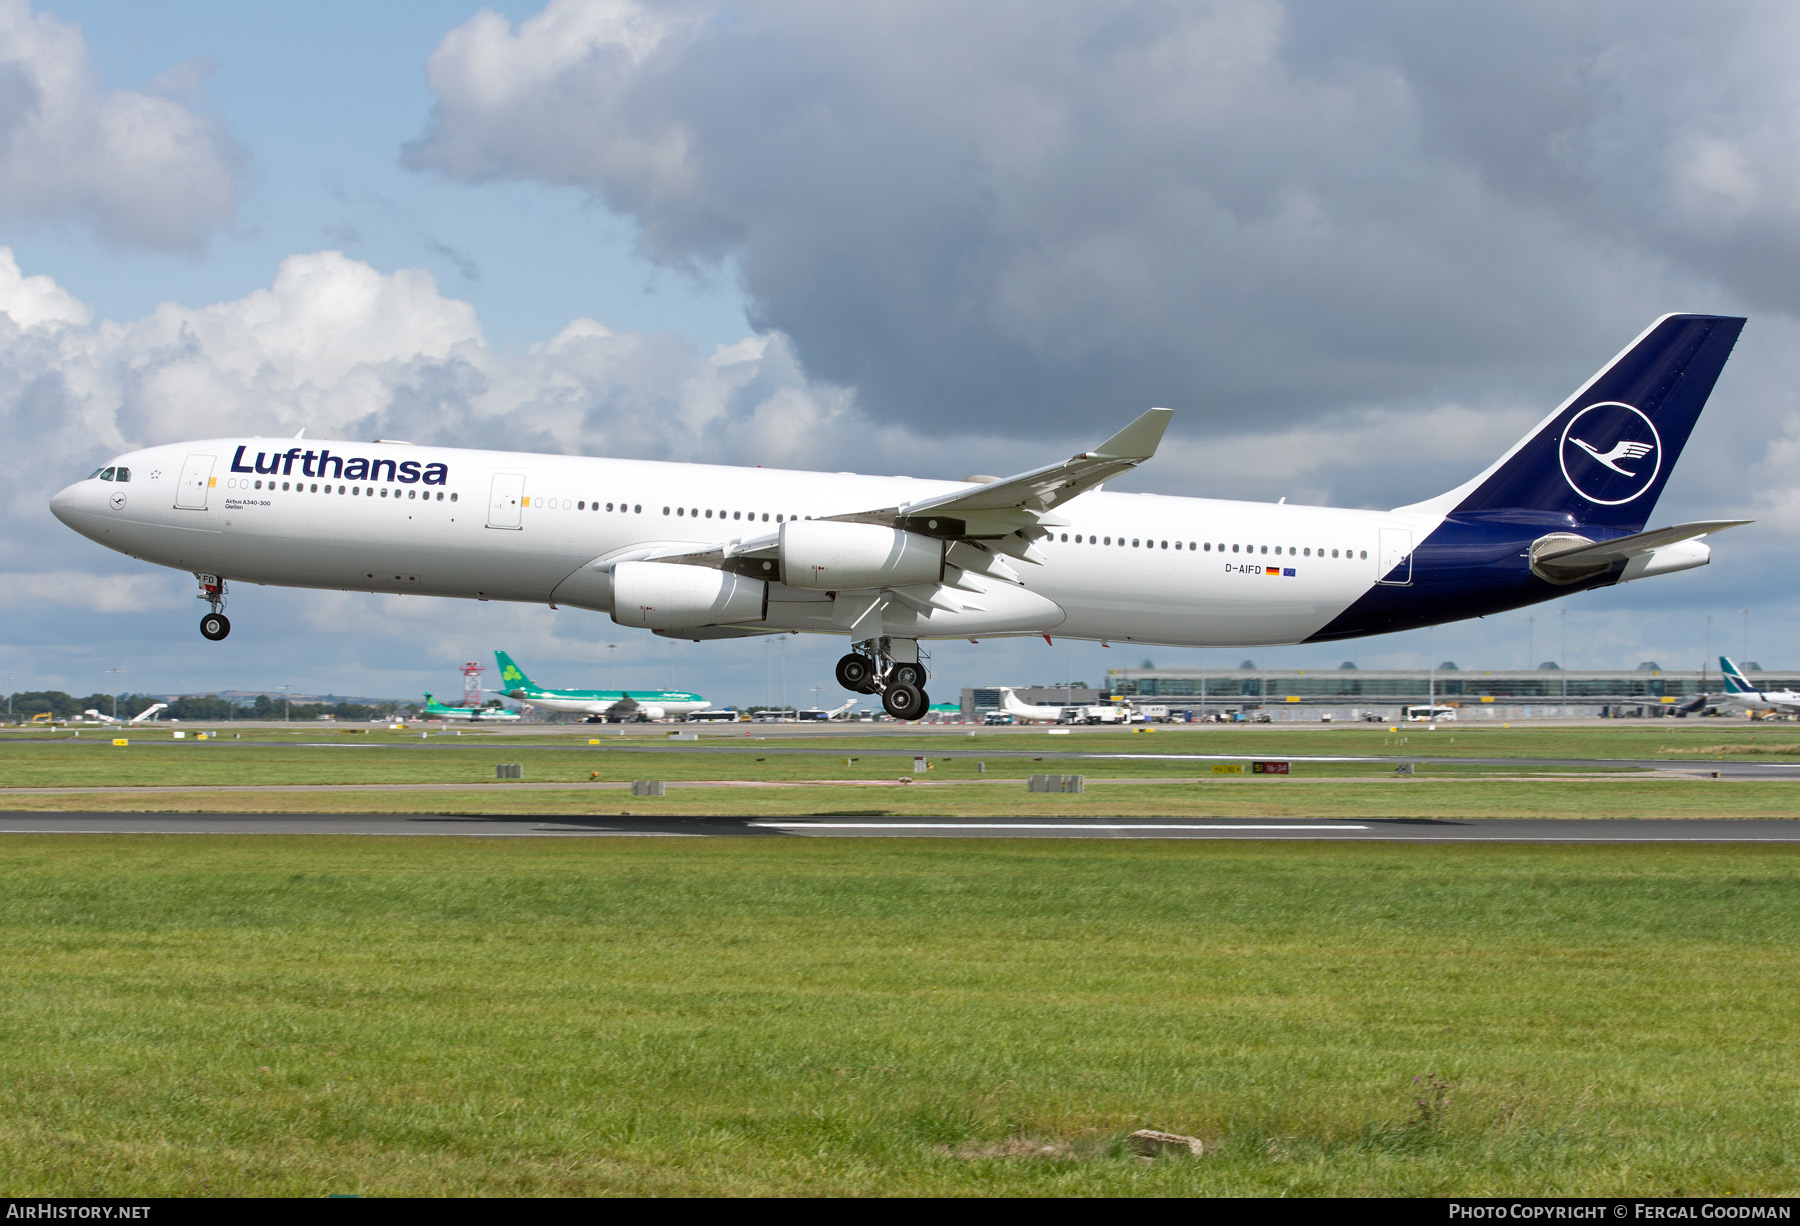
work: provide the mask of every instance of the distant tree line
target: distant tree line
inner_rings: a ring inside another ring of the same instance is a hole
[[[72,719],[91,709],[112,716],[127,720],[157,701],[167,701],[168,709],[158,713],[157,718],[188,721],[269,720],[314,720],[327,715],[346,721],[367,721],[390,716],[409,704],[313,703],[292,703],[291,710],[283,700],[260,695],[248,703],[211,695],[167,698],[141,694],[117,695],[99,694],[77,697],[61,691],[16,692],[9,697],[13,718],[22,720],[47,712],[60,720]]]

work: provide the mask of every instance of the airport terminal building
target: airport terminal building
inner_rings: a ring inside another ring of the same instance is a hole
[[[1347,665],[1334,670],[1233,668],[1217,669],[1110,669],[1105,691],[1074,689],[1072,703],[1106,702],[1106,696],[1200,714],[1263,713],[1280,720],[1358,719],[1369,713],[1394,720],[1405,706],[1441,705],[1456,708],[1460,719],[1617,715],[1660,717],[1706,693],[1723,704],[1723,684],[1718,671],[1672,670],[1649,661],[1632,670],[1562,670],[1549,665],[1535,670],[1468,670],[1449,662],[1435,670],[1360,669]],[[1765,670],[1753,662],[1744,668],[1751,681],[1767,689],[1800,688],[1800,670]],[[974,688],[963,691],[964,717],[979,719],[1000,704],[996,688]],[[1020,687],[1019,696],[1027,702],[1063,702],[1063,686]],[[1739,715],[1739,709],[1724,703],[1720,710]]]

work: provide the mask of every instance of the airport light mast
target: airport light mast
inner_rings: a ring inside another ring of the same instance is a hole
[[[480,707],[482,690],[480,678],[485,666],[478,662],[471,661],[461,665],[461,672],[464,678],[463,691],[463,706],[471,708]]]

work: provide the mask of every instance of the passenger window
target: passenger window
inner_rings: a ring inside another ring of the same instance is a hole
[[[1103,543],[1107,545],[1111,545],[1111,540],[1110,536],[1105,536]]]
[[[1367,556],[1366,550],[1361,551],[1359,556],[1361,560],[1366,560]]]
[[[1165,550],[1169,548],[1169,544],[1167,540],[1160,541],[1160,548]]]
[[[416,499],[417,490],[408,490],[407,495],[408,499],[411,500]]]
[[[1140,542],[1137,538],[1133,538],[1131,543],[1133,547],[1139,547]]]
[[[761,522],[768,522],[770,518],[769,513],[761,513]]]
[[[284,492],[288,492],[290,488],[290,483],[286,482],[282,482],[282,489]]]
[[[350,487],[350,492],[351,496],[360,496],[361,492],[361,487]]]
[[[741,519],[741,512],[735,512],[732,513],[732,517],[735,521]]]
[[[586,510],[586,504],[584,500],[578,500],[576,506],[576,510]]]
[[[1240,548],[1239,546],[1234,544],[1232,547],[1232,552],[1236,553],[1239,552]]]
[[[1065,543],[1069,540],[1068,534],[1064,533],[1065,534],[1061,534],[1061,541]]]
[[[1197,547],[1196,542],[1189,542],[1188,547],[1189,551],[1194,551]]]
[[[677,508],[676,513],[677,517],[684,517],[686,508]]]
[[[1266,555],[1268,552],[1268,548],[1266,545],[1261,547],[1261,552]]]
[[[1212,548],[1211,541],[1203,544],[1203,550],[1210,552]]]
[[[713,518],[713,512],[711,509],[707,509],[705,513],[705,518]]]
[[[382,487],[380,491],[380,495],[383,499],[387,497],[389,492],[387,487]]]
[[[634,504],[633,509],[633,513],[638,514],[642,514],[642,508],[641,504]]]

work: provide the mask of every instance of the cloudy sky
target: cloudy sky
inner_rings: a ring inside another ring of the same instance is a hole
[[[1247,653],[1272,666],[1423,665],[1427,653],[1471,667],[1518,667],[1566,649],[1570,667],[1698,666],[1708,641],[1772,665],[1797,665],[1800,429],[1800,10],[1790,5],[1305,3],[670,3],[191,5],[0,0],[0,472],[10,530],[0,540],[0,666],[12,689],[124,687],[145,692],[275,687],[389,696],[455,688],[457,663],[505,646],[547,682],[697,687],[719,701],[811,700],[843,645],[831,639],[672,646],[583,611],[240,588],[227,643],[202,642],[189,580],[123,560],[62,530],[45,508],[50,492],[124,447],[232,432],[325,435],[954,477],[1029,467],[1082,448],[1153,403],[1178,410],[1162,455],[1118,488],[1358,506],[1395,506],[1451,487],[1484,465],[1660,312],[1742,312],[1752,319],[1654,519],[1755,516],[1758,524],[1717,539],[1712,567],[1434,633]],[[970,684],[1100,678],[1108,666],[1196,664],[1199,653],[1027,642],[940,648],[936,695]]]

